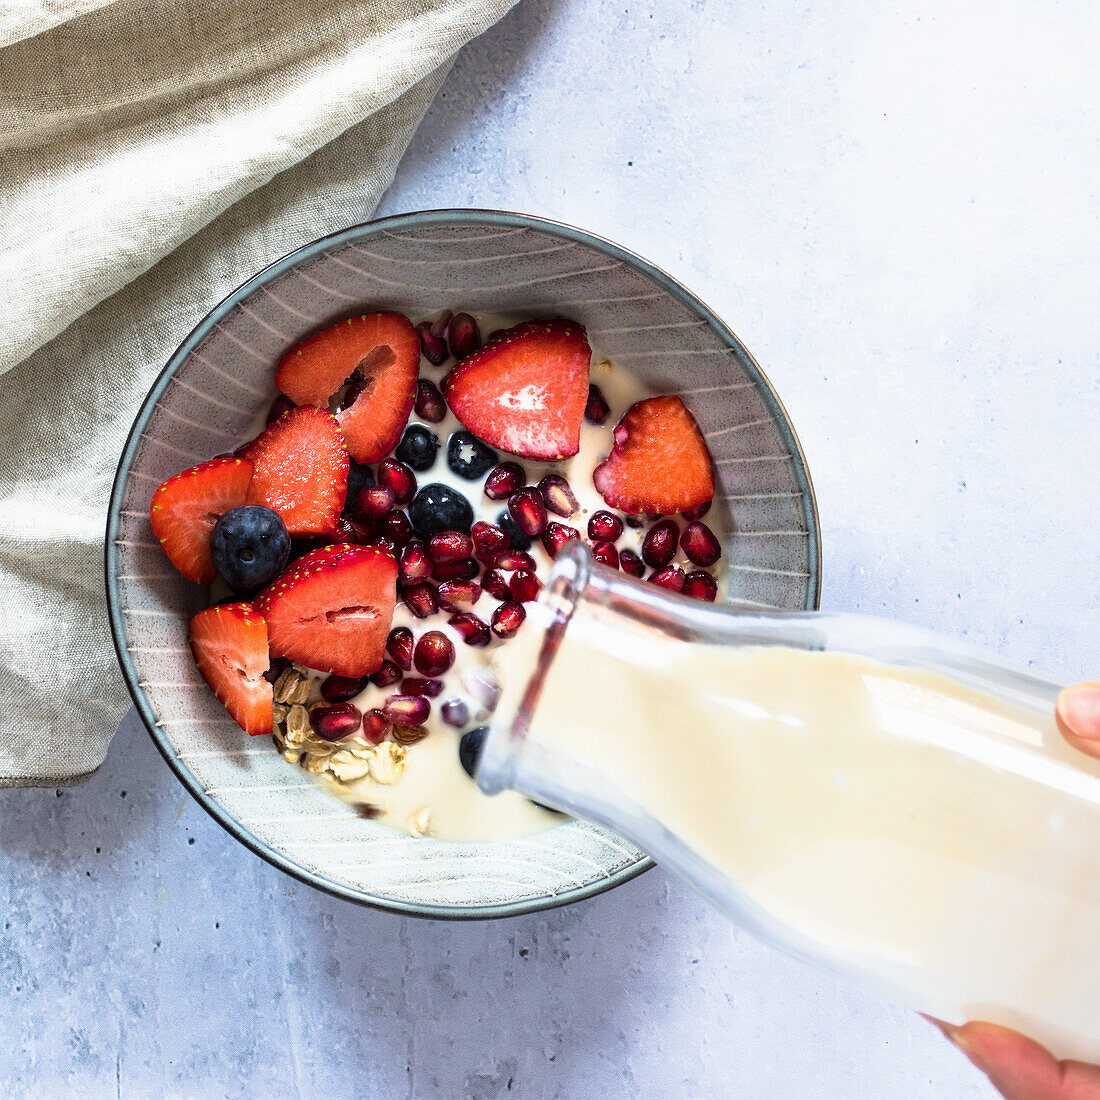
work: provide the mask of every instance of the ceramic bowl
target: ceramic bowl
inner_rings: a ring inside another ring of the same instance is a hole
[[[155,743],[183,784],[215,819],[256,854],[310,885],[357,902],[414,915],[468,919],[509,915],[567,903],[613,887],[651,866],[646,856],[608,830],[575,820],[526,839],[465,845],[407,837],[356,815],[279,756],[267,738],[250,741],[227,716],[200,678],[187,650],[187,619],[203,605],[204,592],[173,572],[151,533],[147,510],[151,491],[170,475],[243,442],[255,417],[274,397],[273,366],[287,347],[343,316],[366,309],[394,309],[418,317],[449,309],[531,316],[567,315],[586,325],[596,352],[634,371],[656,391],[682,395],[706,435],[715,460],[719,487],[715,505],[728,531],[729,596],[761,605],[803,610],[818,605],[820,544],[812,486],[797,439],[778,398],[760,368],[730,329],[692,293],[641,257],[584,231],[533,217],[501,212],[456,210],[423,212],[377,220],[316,241],[271,265],[227,297],[202,320],[168,362],[140,409],[120,461],[110,506],[106,545],[108,605],[115,644],[131,695]]]

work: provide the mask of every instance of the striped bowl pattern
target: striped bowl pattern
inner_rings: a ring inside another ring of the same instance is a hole
[[[499,843],[457,844],[406,837],[356,816],[264,744],[250,744],[206,688],[189,656],[185,627],[205,594],[173,572],[148,527],[148,501],[153,489],[170,475],[242,442],[254,417],[274,397],[273,366],[285,349],[319,328],[355,311],[378,308],[425,316],[446,308],[527,315],[567,314],[585,325],[598,352],[628,367],[658,392],[681,393],[704,430],[716,462],[720,492],[715,505],[734,534],[728,545],[729,596],[759,606],[802,609],[816,606],[819,592],[819,535],[812,489],[796,437],[770,384],[732,332],[690,292],[639,257],[577,229],[522,215],[468,210],[425,212],[385,219],[346,230],[306,246],[263,271],[218,305],[174,354],[141,408],[122,457],[111,501],[106,545],[108,604],[116,646],[132,696],[157,746],[188,789],[214,817],[257,854],[310,884],[358,902],[424,916],[471,918],[515,914],[589,896],[631,877],[651,865],[644,855],[606,829],[574,821],[529,838]]]

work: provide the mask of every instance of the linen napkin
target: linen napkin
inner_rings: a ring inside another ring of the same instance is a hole
[[[98,768],[127,701],[110,640],[103,595],[103,538],[109,492],[126,433],[153,379],[182,338],[221,297],[267,263],[313,238],[370,217],[403,151],[460,47],[502,16],[516,0],[19,0],[0,7],[0,428],[0,706],[0,786],[55,785],[77,781]]]

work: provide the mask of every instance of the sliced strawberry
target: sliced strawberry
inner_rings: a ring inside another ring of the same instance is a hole
[[[414,405],[421,349],[416,330],[405,316],[396,312],[379,312],[348,318],[306,339],[284,355],[276,371],[276,385],[297,404],[311,404],[327,409],[332,398],[347,385],[343,400],[354,399],[336,415],[346,436],[349,453],[359,463],[374,463],[387,455],[398,442]]]
[[[397,563],[391,555],[376,547],[345,545],[318,548],[295,562],[275,583],[257,597],[253,607],[266,618],[272,654],[288,658],[312,668],[344,676],[362,677],[380,669],[396,600]]]
[[[332,530],[340,516],[346,499],[349,462],[345,440],[335,417],[312,405],[302,405],[289,410],[249,445],[248,455],[255,467],[245,503],[265,505],[280,513],[291,537],[323,535]]]
[[[591,351],[582,325],[560,318],[545,323],[527,322],[506,330],[480,350],[461,360],[443,379],[443,390],[454,413],[466,428],[493,447],[532,459],[555,460],[575,455],[579,449],[580,431],[587,400]]]
[[[594,485],[609,505],[631,513],[651,513],[674,514],[696,507],[710,500],[715,492],[712,460],[705,440],[692,415],[677,396],[661,396],[638,402],[629,409],[614,431],[614,446],[609,456],[593,472]]]
[[[153,494],[150,505],[150,518],[153,531],[172,564],[188,579],[201,584],[211,584],[217,576],[209,545],[211,532],[218,518],[225,512],[245,502],[253,469],[252,462],[233,456],[223,456],[193,467],[167,480]]]
[[[273,727],[273,685],[263,676],[269,667],[268,631],[263,617],[245,602],[213,606],[197,614],[190,623],[190,646],[197,665],[205,681],[236,722],[250,735],[271,734]]]

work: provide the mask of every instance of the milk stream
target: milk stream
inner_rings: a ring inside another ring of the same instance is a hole
[[[1064,1056],[1100,1062],[1100,763],[1065,745],[1051,712],[980,691],[931,668],[903,666],[852,653],[782,644],[735,644],[731,636],[703,638],[700,631],[656,628],[651,615],[625,615],[627,582],[615,581],[618,599],[575,612],[550,655],[544,647],[547,628],[562,615],[552,602],[533,606],[524,641],[495,653],[495,675],[504,689],[478,776],[486,790],[504,785],[609,826],[682,875],[727,914],[765,941],[896,1000],[953,1023],[982,1018],[1020,1029]],[[710,609],[685,615],[732,617]],[[652,608],[667,598],[645,596]]]

